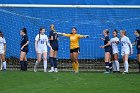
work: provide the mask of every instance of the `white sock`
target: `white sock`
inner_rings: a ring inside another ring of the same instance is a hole
[[[119,64],[118,60],[115,60],[116,68],[117,71],[120,71],[119,67],[120,69]]]
[[[128,72],[129,66],[128,61],[125,61],[124,63],[125,71]]]
[[[54,71],[54,67],[51,67],[51,70]]]
[[[35,67],[37,67],[39,63],[38,64],[38,60],[37,62],[36,60]]]
[[[112,67],[113,67],[113,71],[117,71],[115,62],[113,62]]]
[[[44,70],[47,70],[47,61],[44,61]]]
[[[4,69],[6,70],[6,61],[4,61],[3,64]]]

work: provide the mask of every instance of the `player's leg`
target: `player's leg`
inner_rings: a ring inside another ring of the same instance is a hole
[[[57,65],[57,57],[58,51],[54,51],[54,56],[53,54],[54,60],[54,71],[57,72],[58,72]]]
[[[43,56],[44,66],[44,72],[47,72],[47,52],[43,52]]]
[[[124,73],[128,73],[129,66],[128,62],[128,58],[129,56],[130,55],[126,54],[124,56],[124,66],[125,70]]]
[[[0,61],[1,63],[0,70],[4,69],[3,68],[3,64],[1,56],[1,53],[0,56]]]
[[[76,64],[74,60],[74,57],[72,56],[74,56],[72,52],[70,53],[70,57],[72,64],[73,70],[76,71]]]
[[[51,70],[48,72],[54,72],[54,56],[53,58],[54,54],[54,50],[50,50],[50,54],[49,61],[51,66]]]
[[[138,62],[139,74],[140,72],[140,54],[137,54],[137,58]]]
[[[34,72],[37,72],[37,67],[41,61],[42,53],[37,53],[37,60],[34,67]]]
[[[6,64],[5,57],[5,53],[4,53],[2,54],[1,55],[1,56],[3,64],[3,69],[6,70]]]
[[[23,70],[27,71],[27,59],[25,54],[24,61],[24,65],[25,69]]]
[[[118,57],[118,53],[115,53],[114,56],[115,64],[117,73],[118,72],[120,71],[119,67],[120,69],[119,64]]]
[[[21,51],[20,54],[20,61],[21,71],[24,71],[25,69],[24,63],[24,59],[26,55],[26,52]]]
[[[73,52],[73,55],[75,63],[75,68],[77,74],[79,71],[79,67],[78,56],[78,52]]]
[[[110,57],[110,53],[109,52],[105,52],[105,62],[106,72],[104,73],[109,73],[109,65]]]

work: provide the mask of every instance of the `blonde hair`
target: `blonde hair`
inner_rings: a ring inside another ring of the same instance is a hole
[[[119,32],[124,33],[125,37],[126,35],[126,30],[122,30]]]
[[[107,29],[105,29],[104,32],[108,35],[109,34],[109,30]]]

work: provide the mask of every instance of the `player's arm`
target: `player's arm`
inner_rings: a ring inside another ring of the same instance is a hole
[[[38,51],[38,46],[39,36],[36,36],[35,41],[35,49],[37,53]]]
[[[47,46],[49,46],[51,50],[53,50],[51,45],[50,44],[48,40],[48,37],[46,41]]]
[[[129,54],[133,54],[133,49],[131,41],[130,42],[129,38],[127,38],[127,41],[130,48],[130,52],[132,53]]]
[[[110,38],[106,38],[106,39],[108,43],[106,45],[102,46],[100,46],[100,48],[104,48],[110,45],[111,45],[111,43],[109,39]]]
[[[66,36],[66,37],[70,37],[72,35],[70,34],[63,33],[59,32],[55,32],[59,35]]]
[[[88,38],[90,36],[88,35],[79,35],[79,38]]]
[[[4,51],[6,55],[6,41],[4,37]]]
[[[27,37],[25,38],[27,42],[23,45],[21,49],[22,49],[29,44],[29,41]]]

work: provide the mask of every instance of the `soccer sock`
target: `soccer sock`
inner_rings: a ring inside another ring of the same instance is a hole
[[[116,67],[117,69],[115,62],[113,62],[112,66],[113,64],[112,68],[113,66],[113,71],[117,71]]]
[[[54,64],[54,68],[57,68],[57,59],[55,58],[53,58]]]
[[[27,61],[24,61],[24,71],[27,71]]]
[[[1,60],[1,68],[0,68],[2,71],[3,67],[3,62]]]
[[[20,61],[21,69],[22,70],[24,70],[24,61]]]
[[[76,64],[76,69],[75,69],[78,73],[79,69],[79,63],[78,62],[74,63]]]
[[[49,59],[51,67],[54,67],[54,61],[53,57],[49,57]]]
[[[47,61],[44,61],[44,70],[47,70]]]
[[[140,73],[140,62],[138,62],[139,71]]]
[[[105,62],[106,71],[109,72],[109,62]]]
[[[6,61],[4,61],[3,64],[4,70],[6,70]]]
[[[39,63],[37,62],[39,61],[36,61],[35,65],[36,69]]]
[[[112,71],[112,62],[109,62],[109,70]]]
[[[74,62],[72,62],[72,66],[74,71],[76,71],[76,63]]]
[[[125,71],[128,72],[129,66],[128,61],[125,61],[124,63]]]
[[[120,71],[119,63],[118,60],[115,60],[116,67],[117,71]]]

